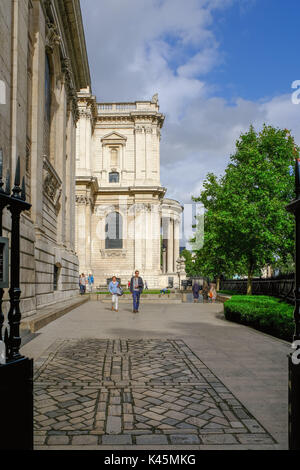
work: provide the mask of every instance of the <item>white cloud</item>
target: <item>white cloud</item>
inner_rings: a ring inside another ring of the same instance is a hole
[[[298,125],[300,106],[292,105],[290,96],[281,96],[254,102],[238,98],[233,104],[213,95],[213,84],[207,82],[206,74],[223,61],[222,51],[213,33],[214,10],[225,10],[235,3],[239,3],[241,14],[246,14],[249,7],[254,4],[254,0],[102,0],[81,0],[92,76],[92,88],[99,101],[125,101],[151,98],[158,91],[161,111],[166,115],[161,144],[161,181],[168,189],[167,196],[175,198],[183,203],[190,202],[190,196],[199,194],[204,179],[209,170],[219,174],[223,172],[234,149],[235,143],[241,132],[246,131],[252,122],[258,129],[264,123],[290,128],[300,143],[300,132]]]

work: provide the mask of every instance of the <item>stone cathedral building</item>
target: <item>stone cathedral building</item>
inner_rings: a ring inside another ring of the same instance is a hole
[[[79,0],[0,0],[0,148],[3,158],[3,178],[10,169],[12,184],[18,155],[21,162],[21,176],[26,175],[26,200],[32,204],[31,210],[21,216],[21,310],[23,319],[40,311],[42,307],[67,301],[78,296],[78,258],[75,251],[75,167],[76,127],[79,116],[77,101],[77,91],[90,85],[90,76]],[[4,237],[10,231],[10,218],[5,213],[3,219]],[[5,294],[4,310],[7,310],[7,290]]]
[[[131,103],[98,103],[88,88],[78,93],[79,117],[77,128],[76,168],[76,251],[78,255],[80,271],[86,273],[93,273],[96,285],[104,286],[112,275],[118,276],[125,285],[137,268],[150,287],[165,287],[170,284],[176,287],[179,281],[177,261],[179,257],[180,227],[182,207],[177,201],[165,198],[166,189],[160,185],[160,140],[164,117],[159,109],[158,96],[154,95],[150,101],[138,101]]]

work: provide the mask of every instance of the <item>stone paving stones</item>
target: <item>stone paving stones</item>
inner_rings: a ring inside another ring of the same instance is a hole
[[[101,340],[97,339],[71,339],[56,341],[36,364],[35,379],[35,446],[46,446],[72,445],[76,446],[127,445],[201,445],[252,444],[262,445],[276,442],[261,425],[188,347],[182,340],[140,339]]]

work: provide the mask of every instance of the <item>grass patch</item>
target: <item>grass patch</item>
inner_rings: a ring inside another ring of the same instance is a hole
[[[294,319],[293,317],[294,307],[277,298],[268,296],[242,295],[234,295],[224,303],[224,313],[227,320],[246,325],[284,340],[292,341],[294,329]]]
[[[230,295],[234,295],[238,292],[235,291],[229,290],[220,290],[216,293],[221,294]]]

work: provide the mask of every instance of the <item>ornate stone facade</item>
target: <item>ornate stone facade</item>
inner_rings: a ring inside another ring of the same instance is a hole
[[[76,221],[76,247],[81,272],[94,274],[96,286],[105,286],[108,279],[114,274],[121,278],[121,282],[126,284],[137,268],[150,287],[154,288],[165,287],[172,281],[175,288],[179,283],[179,276],[176,263],[179,257],[180,226],[182,207],[177,201],[164,198],[166,190],[160,183],[160,133],[165,117],[159,110],[158,95],[154,95],[153,100],[130,103],[98,103],[88,87],[78,93],[79,118],[77,129],[76,172]]]
[[[0,103],[0,147],[3,151],[3,168],[5,177],[7,169],[14,170],[17,156],[21,157],[21,174],[26,176],[26,187],[27,199],[32,205],[31,210],[22,217],[21,240],[21,308],[23,318],[35,313],[38,308],[78,295],[78,259],[75,252],[75,167],[76,123],[78,119],[77,90],[90,85],[90,79],[79,0],[1,0],[0,5],[0,83],[4,83],[6,101]],[[10,220],[4,216],[3,224],[5,231],[10,231]]]

